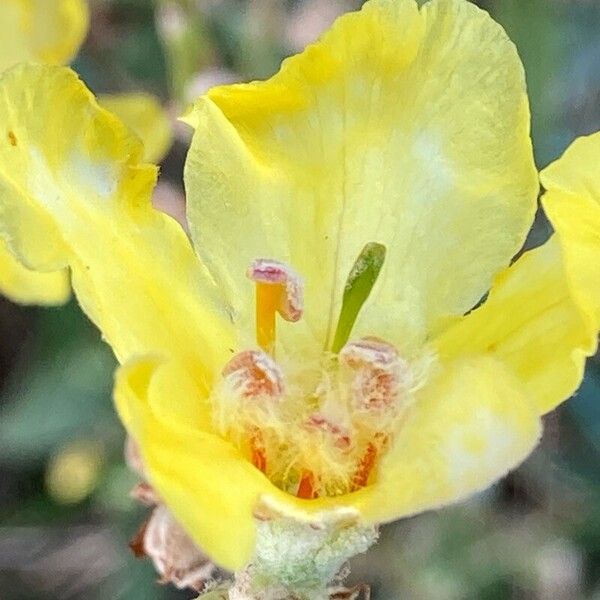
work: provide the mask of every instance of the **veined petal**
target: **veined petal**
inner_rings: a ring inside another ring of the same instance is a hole
[[[20,260],[30,269],[48,271],[71,267],[73,287],[84,310],[95,321],[121,361],[140,353],[154,353],[177,357],[181,369],[193,374],[198,386],[208,388],[213,374],[227,359],[229,347],[233,349],[231,324],[218,299],[216,287],[197,259],[183,230],[174,220],[152,208],[150,198],[156,177],[155,167],[141,163],[142,146],[116,117],[99,107],[90,92],[68,68],[24,64],[6,73],[0,80],[0,231]]]
[[[243,276],[248,263],[258,257],[271,257],[288,263],[306,278],[305,321],[318,341],[331,340],[347,274],[365,243],[376,241],[388,247],[384,270],[358,320],[354,334],[382,335],[406,348],[417,347],[437,321],[469,310],[487,290],[495,272],[506,265],[520,246],[533,218],[538,186],[529,137],[529,112],[522,67],[514,47],[498,24],[466,0],[433,0],[419,11],[414,0],[370,0],[361,11],[341,17],[323,39],[284,63],[280,72],[268,81],[214,88],[198,102],[191,120],[197,127],[187,162],[188,216],[196,248],[227,295],[238,321],[250,320],[251,288]],[[289,336],[303,330],[295,326]]]
[[[520,382],[499,361],[486,357],[474,357],[446,364],[434,380],[422,390],[396,435],[393,446],[380,463],[377,483],[365,491],[365,496],[357,501],[363,519],[369,522],[379,522],[391,520],[458,501],[489,486],[523,461],[535,447],[541,433],[541,423],[537,413],[525,394]]]
[[[12,300],[24,304],[56,305],[65,303],[70,298],[70,280],[67,271],[44,273],[29,270],[18,261],[9,250],[4,242],[0,240],[0,292]]]
[[[262,491],[273,485],[228,443],[213,435],[159,418],[151,408],[159,388],[153,386],[154,378],[165,367],[152,358],[142,358],[131,362],[120,369],[116,379],[115,400],[119,414],[128,431],[138,443],[150,481],[178,521],[182,524],[189,534],[213,560],[225,567],[234,570],[241,568],[252,555],[255,539],[255,527],[253,512]],[[169,397],[171,403],[187,402],[179,393],[180,388],[176,386]]]
[[[172,142],[172,133],[170,120],[157,98],[149,94],[141,93],[132,93],[130,94],[118,94],[106,95],[99,97],[99,101],[102,106],[114,114],[129,127],[131,131],[139,137],[144,146],[143,160],[152,163],[158,163],[167,154]]]
[[[541,414],[548,412],[575,392],[582,381],[586,357],[595,354],[600,323],[600,182],[597,166],[600,155],[600,134],[592,137],[577,141],[563,157],[543,172],[542,180],[548,190],[543,199],[543,206],[556,232],[546,244],[527,253],[497,278],[485,303],[444,332],[435,343],[440,353],[446,359],[467,354],[488,353],[503,361],[522,381]]]
[[[489,354],[503,361],[523,382],[529,396],[535,403],[540,414],[544,414],[572,395],[582,381],[585,358],[594,353],[596,346],[597,327],[586,321],[579,305],[570,288],[560,241],[555,237],[541,247],[528,252],[497,278],[484,305],[471,313],[452,326],[437,339],[435,344],[443,358],[447,359],[463,355]]]
[[[0,9],[0,72],[19,62],[35,61],[53,64],[63,64],[69,62],[77,53],[86,35],[89,24],[89,11],[86,0],[3,0]]]

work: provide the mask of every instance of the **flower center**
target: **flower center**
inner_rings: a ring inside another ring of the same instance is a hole
[[[238,354],[224,367],[220,383],[213,392],[213,412],[216,428],[250,458],[253,464],[282,489],[306,499],[347,493],[368,485],[374,477],[378,460],[387,447],[414,389],[413,369],[392,344],[375,337],[350,340],[351,332],[359,312],[375,284],[385,257],[385,247],[372,243],[366,245],[351,270],[345,287],[341,311],[331,350],[326,350],[318,360],[297,365],[276,362],[275,357],[277,314],[287,321],[299,321],[303,311],[303,286],[301,278],[288,266],[275,260],[257,259],[250,266],[246,275],[256,284],[256,341],[261,350],[247,350]]]

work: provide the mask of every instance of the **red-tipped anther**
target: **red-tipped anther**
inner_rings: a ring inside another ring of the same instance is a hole
[[[267,469],[267,457],[266,450],[262,433],[258,428],[254,428],[253,432],[250,435],[250,444],[252,464],[263,473],[266,473]]]
[[[258,351],[245,351],[238,354],[227,363],[222,373],[224,380],[238,393],[245,398],[264,396],[275,397],[281,396],[284,390],[282,373],[276,362],[266,353]]]
[[[365,451],[358,465],[352,480],[352,491],[355,491],[367,485],[372,472],[376,464],[378,459],[388,442],[388,437],[384,434],[377,434],[374,441],[369,442]]]
[[[311,471],[305,470],[302,474],[300,480],[297,492],[297,497],[303,499],[313,499],[317,497],[315,486],[315,479],[314,475]]]
[[[281,286],[283,290],[277,310],[283,319],[287,321],[294,322],[298,321],[302,316],[303,312],[303,282],[301,277],[293,271],[290,267],[283,263],[272,259],[255,259],[248,269],[247,274],[250,279],[257,283],[269,285]]]
[[[340,352],[340,360],[357,373],[354,382],[355,398],[360,408],[375,409],[382,409],[393,405],[398,397],[401,378],[407,367],[391,344],[375,338],[366,338],[348,343]]]
[[[276,336],[276,312],[285,320],[295,322],[301,318],[303,311],[303,283],[301,278],[288,266],[281,262],[269,259],[255,259],[248,269],[247,276],[256,283],[256,334],[257,342],[264,351],[270,353],[274,352]]]
[[[330,436],[335,447],[341,450],[345,450],[349,449],[351,442],[350,436],[346,429],[338,425],[320,413],[313,413],[307,420],[305,424],[306,428],[320,431]]]
[[[264,399],[268,398],[279,399],[284,391],[283,376],[279,367],[271,357],[262,351],[244,351],[233,358],[225,367],[222,372],[225,383],[243,400]],[[250,449],[251,460],[255,467],[264,473],[267,473],[267,455],[263,435],[259,428],[253,425],[247,425],[246,434]]]

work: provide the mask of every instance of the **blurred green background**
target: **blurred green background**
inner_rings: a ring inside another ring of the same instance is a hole
[[[114,415],[111,400],[113,356],[74,303],[59,309],[21,308],[0,298],[0,600],[103,599],[154,600],[195,596],[157,585],[152,565],[133,558],[126,545],[145,515],[127,496],[135,480],[122,463],[123,432]],[[600,362],[591,360],[583,386],[576,397],[547,419],[543,444],[521,468],[488,492],[462,505],[409,519],[384,528],[379,546],[353,563],[352,580],[372,583],[374,600],[495,599],[600,599]],[[361,4],[347,0],[179,0],[171,3],[146,0],[98,0],[93,3],[92,30],[74,66],[96,92],[147,90],[160,96],[175,116],[191,99],[215,83],[266,77],[275,71],[281,59],[314,40],[336,15]],[[526,68],[532,106],[534,143],[540,168],[558,156],[576,136],[600,129],[600,2],[596,0],[483,0],[479,3],[503,24],[518,47]],[[163,177],[179,187],[187,141],[183,129],[163,165]],[[536,245],[548,235],[548,226],[540,216],[529,240]]]

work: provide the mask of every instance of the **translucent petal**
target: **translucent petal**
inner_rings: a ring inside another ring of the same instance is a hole
[[[600,134],[576,141],[563,157],[543,172],[542,179],[547,191],[543,199],[543,205],[556,233],[545,245],[527,253],[497,278],[484,305],[463,318],[441,335],[435,344],[445,359],[467,354],[488,353],[502,360],[522,381],[541,414],[546,413],[574,393],[582,381],[586,358],[595,353],[600,322],[600,179],[597,166],[600,159]]]
[[[366,242],[381,242],[388,251],[383,273],[357,322],[356,334],[384,335],[408,350],[419,346],[436,322],[467,311],[486,292],[496,271],[506,265],[521,245],[532,220],[538,187],[529,137],[529,112],[522,67],[513,44],[487,14],[465,0],[433,0],[419,11],[414,0],[370,0],[360,12],[344,15],[322,39],[299,55],[285,61],[280,72],[268,81],[214,88],[199,102],[189,120],[197,126],[187,164],[188,215],[196,247],[232,305],[234,318],[243,324],[250,321],[251,287],[244,277],[245,268],[256,257],[271,257],[288,263],[306,278],[306,307],[304,323],[284,330],[283,336],[312,335],[320,346],[332,337],[348,272]],[[289,338],[289,347],[297,346],[297,337]]]
[[[150,200],[157,169],[141,162],[142,146],[113,115],[100,108],[73,71],[60,67],[24,65],[8,71],[0,80],[0,231],[24,265],[33,270],[51,271],[71,267],[74,290],[83,308],[96,323],[120,360],[141,352],[177,357],[180,368],[192,373],[199,389],[209,389],[213,374],[220,369],[234,347],[230,321],[218,299],[218,290],[196,257],[183,230],[174,220],[152,208]]]

